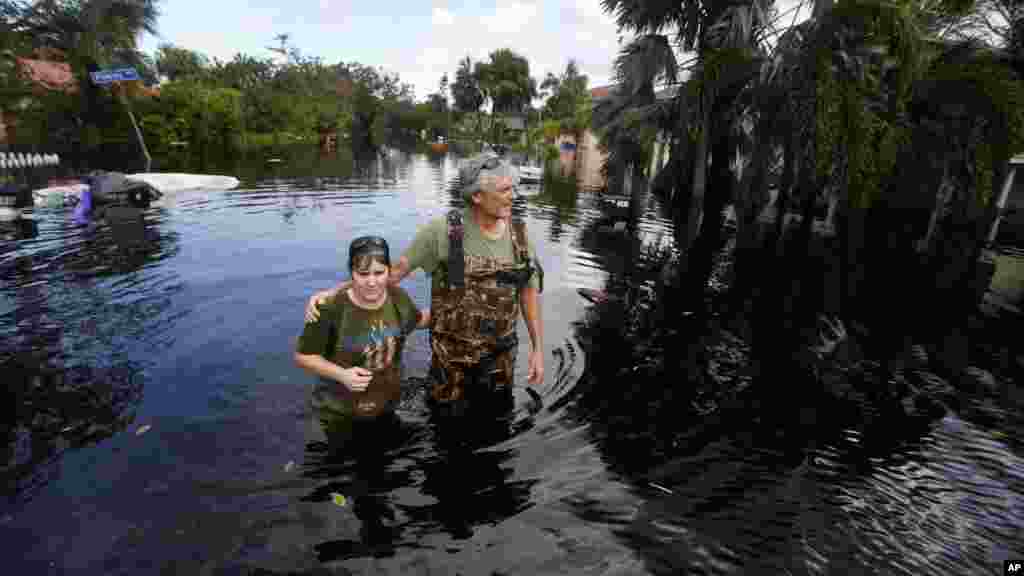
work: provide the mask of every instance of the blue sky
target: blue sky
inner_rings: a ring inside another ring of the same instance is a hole
[[[303,54],[321,57],[328,63],[356,61],[398,73],[404,81],[414,84],[419,99],[436,90],[443,73],[453,78],[459,60],[468,55],[475,60],[483,60],[490,51],[508,47],[529,58],[531,75],[541,80],[547,72],[559,73],[570,58],[576,59],[594,87],[610,83],[612,64],[620,48],[617,30],[612,18],[602,11],[600,0],[489,0],[482,2],[425,0],[162,0],[158,37],[143,36],[141,48],[153,53],[161,43],[171,43],[225,60],[240,52],[256,56],[272,56],[265,47],[275,45],[274,37],[285,32]],[[800,0],[779,0],[783,11]]]
[[[399,74],[403,80],[414,84],[420,98],[436,90],[442,73],[453,76],[460,59],[468,55],[475,60],[482,59],[491,51],[507,46],[529,58],[533,77],[562,70],[570,57],[578,60],[594,86],[607,83],[611,75],[611,66],[619,48],[617,32],[611,17],[601,11],[600,0],[495,0],[478,3],[450,1],[340,0],[163,0],[158,25],[160,37],[144,36],[141,48],[149,53],[165,42],[187,47],[225,60],[239,52],[260,56],[272,55],[265,47],[275,44],[274,35],[289,33],[292,41],[304,54],[320,56],[329,64],[341,60],[379,66]]]

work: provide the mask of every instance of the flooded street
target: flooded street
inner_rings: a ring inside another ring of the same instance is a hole
[[[859,421],[833,415],[813,398],[792,397],[817,411],[811,427],[776,427],[747,410],[709,409],[687,374],[662,372],[635,362],[636,323],[623,322],[647,310],[644,299],[631,311],[592,306],[576,290],[597,289],[652,268],[639,247],[672,246],[672,226],[657,198],[647,198],[637,243],[610,224],[607,209],[595,191],[557,183],[520,188],[513,211],[524,219],[545,271],[543,307],[546,376],[537,403],[526,390],[526,327],[521,321],[515,409],[511,420],[454,432],[467,441],[455,446],[440,436],[425,405],[430,352],[426,331],[416,332],[406,347],[401,427],[393,437],[361,437],[351,453],[327,453],[308,405],[315,380],[292,363],[307,297],[344,279],[348,242],[364,234],[382,235],[396,254],[408,247],[418,227],[456,203],[457,158],[396,153],[354,163],[350,157],[307,158],[244,170],[238,190],[180,192],[161,199],[134,218],[76,226],[68,208],[35,208],[28,224],[3,223],[0,235],[0,361],[7,390],[0,537],[11,551],[9,574],[694,574],[996,574],[1005,559],[1024,557],[1024,460],[1008,429],[953,411],[938,419]],[[727,382],[740,386],[743,351],[738,341],[724,337],[713,355]],[[402,283],[420,307],[429,306],[429,279],[419,270]],[[364,449],[374,458],[352,458]]]

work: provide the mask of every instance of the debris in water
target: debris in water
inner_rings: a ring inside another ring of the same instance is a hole
[[[651,482],[648,484],[653,488],[657,489],[668,494],[674,494],[671,490],[664,487],[658,484]]]
[[[346,506],[347,502],[346,498],[344,495],[337,493],[331,493],[330,495],[333,501],[337,506],[342,507]]]
[[[139,427],[136,431],[136,436],[140,436],[145,433],[149,430],[151,429],[151,425],[146,424],[148,425],[143,425]]]
[[[295,465],[294,461],[289,461],[284,467],[284,472],[289,472],[293,469]]]

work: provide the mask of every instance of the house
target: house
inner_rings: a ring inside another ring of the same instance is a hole
[[[48,91],[61,91],[71,94],[78,92],[79,86],[69,63],[56,61],[24,58],[17,57],[15,61],[18,72],[30,83],[33,93],[39,95]]]

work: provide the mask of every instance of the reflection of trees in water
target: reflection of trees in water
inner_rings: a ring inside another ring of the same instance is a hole
[[[575,226],[577,222],[577,216],[579,185],[574,175],[564,178],[555,175],[545,174],[545,178],[541,185],[541,193],[527,198],[529,204],[551,209],[546,216],[550,219],[549,240],[554,243],[559,242],[566,226]]]
[[[3,474],[8,497],[27,497],[46,482],[48,472],[65,451],[90,444],[122,430],[132,418],[131,412],[141,399],[143,366],[125,359],[128,347],[149,346],[143,353],[152,355],[168,344],[157,340],[176,319],[167,315],[172,293],[181,289],[158,275],[141,273],[144,266],[166,259],[178,251],[177,235],[145,222],[142,209],[108,205],[88,227],[54,233],[66,235],[62,246],[27,253],[28,246],[16,245],[9,257],[0,261],[0,275],[15,309],[0,315],[0,335],[5,343],[0,359],[9,413],[2,425],[4,439]],[[99,281],[109,278],[121,279],[107,287],[99,287]],[[147,213],[160,217],[159,208]]]
[[[35,220],[27,218],[16,218],[18,219],[0,221],[0,241],[11,242],[11,244],[0,245],[0,258],[6,253],[14,250],[15,246],[14,241],[35,238],[38,234],[38,225]]]
[[[836,532],[830,519],[842,513],[829,501],[835,489],[818,481],[822,466],[815,467],[807,454],[823,446],[833,451],[828,466],[843,466],[847,478],[870,477],[879,466],[917,446],[946,409],[934,400],[944,392],[924,387],[929,375],[908,369],[905,376],[888,374],[917,384],[919,391],[909,405],[878,394],[896,387],[879,373],[877,365],[852,352],[840,362],[835,356],[816,356],[808,350],[821,344],[820,334],[804,334],[805,373],[789,372],[790,379],[751,386],[750,346],[740,337],[721,290],[709,292],[708,313],[685,316],[666,310],[672,293],[660,288],[650,291],[636,288],[667,254],[638,259],[638,269],[612,263],[613,254],[599,230],[584,228],[580,244],[611,266],[608,292],[613,298],[592,308],[574,327],[588,359],[587,373],[570,395],[569,417],[588,425],[588,433],[613,472],[627,479],[645,499],[638,514],[625,519],[605,503],[580,498],[572,502],[579,517],[609,523],[623,541],[643,555],[647,570],[657,574],[675,574],[708,569],[715,559],[751,566],[773,573],[787,569],[805,571],[816,553],[834,554],[866,569],[863,561],[848,557],[851,536]],[[857,443],[842,442],[851,429],[860,432]]]
[[[7,498],[27,499],[50,480],[49,476],[60,457],[68,450],[75,450],[103,440],[126,428],[134,417],[133,410],[141,400],[143,383],[139,367],[125,361],[108,367],[73,366],[57,367],[52,365],[52,360],[29,352],[16,352],[0,362],[0,372],[4,373],[7,416],[0,425],[4,439],[0,454],[3,465],[0,471]]]

